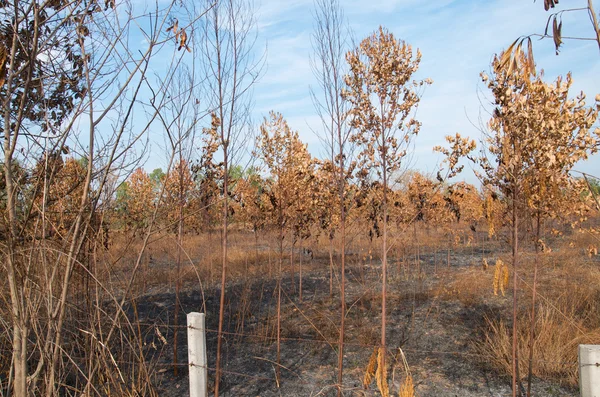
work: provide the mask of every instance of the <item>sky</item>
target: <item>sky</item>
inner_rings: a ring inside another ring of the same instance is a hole
[[[381,25],[422,52],[421,66],[415,77],[422,79],[429,77],[434,81],[423,94],[416,118],[422,122],[421,131],[414,141],[411,167],[423,172],[436,174],[441,157],[432,151],[433,146],[444,144],[444,136],[457,133],[477,140],[481,137],[480,126],[489,120],[490,94],[478,75],[483,71],[489,72],[491,59],[520,36],[543,32],[550,12],[544,12],[543,1],[523,0],[368,0],[339,0],[356,43],[368,36]],[[310,64],[310,58],[313,54],[311,39],[314,29],[314,0],[260,0],[257,4],[258,53],[266,50],[266,71],[254,89],[254,118],[259,124],[271,109],[282,113],[292,128],[297,130],[313,155],[321,157],[324,152],[317,134],[322,129],[310,97],[310,87],[318,89]],[[540,40],[534,39],[534,52],[538,69],[544,69],[546,81],[554,81],[557,76],[572,72],[574,82],[572,88],[573,95],[583,90],[587,95],[589,104],[593,104],[595,95],[600,93],[600,51],[594,41],[566,40],[557,56],[551,39]],[[594,37],[587,13],[563,13],[563,36]],[[597,156],[576,168],[582,171],[600,175],[600,160]],[[461,179],[476,183],[475,177],[468,169]],[[580,0],[568,2],[571,7],[585,6],[587,2]],[[565,8],[561,1],[556,11]]]

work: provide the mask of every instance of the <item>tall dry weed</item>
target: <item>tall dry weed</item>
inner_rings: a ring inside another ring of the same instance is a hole
[[[509,277],[510,273],[507,265],[499,258],[496,262],[493,283],[493,287],[494,295],[498,295],[499,290],[504,297],[509,283]]]
[[[405,377],[400,386],[399,391],[399,397],[415,397],[414,383],[412,375],[407,361],[403,351],[399,347],[399,352],[401,356],[404,368],[405,373]]]

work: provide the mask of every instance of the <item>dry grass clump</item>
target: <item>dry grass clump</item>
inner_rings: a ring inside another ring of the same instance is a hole
[[[398,351],[401,356],[403,365],[404,367],[405,377],[400,385],[399,390],[399,397],[415,397],[415,390],[413,378],[407,361],[403,351],[399,347]]]
[[[370,385],[375,375],[377,368],[377,364],[378,348],[374,348],[373,352],[370,356],[369,361],[365,369],[365,373],[363,379],[363,387],[366,388]]]
[[[541,303],[538,308],[534,330],[535,334],[533,370],[533,375],[540,378],[555,380],[562,384],[576,385],[578,380],[577,361],[577,345],[582,344],[596,344],[600,342],[600,328],[586,328],[583,320],[571,317],[573,311],[563,305],[559,307],[552,307],[545,303]],[[476,344],[476,349],[484,356],[484,360],[501,372],[508,375],[512,374],[512,326],[503,320],[486,318],[487,328],[481,341]],[[518,338],[519,372],[522,377],[526,377],[527,373],[529,350],[530,327],[529,316],[524,314],[519,317],[517,326]]]
[[[453,276],[453,280],[449,282],[445,278],[440,281],[435,295],[446,300],[452,300],[456,299],[466,306],[469,306],[480,302],[493,293],[493,272],[481,270],[480,268],[469,268]]]
[[[413,397],[415,396],[414,385],[413,379],[411,375],[407,375],[400,386],[399,393],[399,397]]]

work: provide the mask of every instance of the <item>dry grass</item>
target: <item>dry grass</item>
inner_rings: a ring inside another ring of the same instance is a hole
[[[528,366],[530,331],[530,322],[534,261],[538,261],[538,275],[536,319],[534,327],[535,341],[534,346],[533,375],[540,378],[552,379],[560,383],[574,385],[578,382],[577,363],[577,345],[582,344],[600,344],[600,270],[595,266],[588,265],[584,253],[572,244],[564,244],[550,253],[537,256],[531,254],[523,256],[520,275],[520,313],[517,325],[520,373],[524,378],[528,372]],[[477,348],[495,368],[509,375],[512,370],[512,326],[508,320],[486,318],[487,327],[483,340],[477,344]]]
[[[399,393],[399,397],[413,397],[415,396],[414,385],[413,379],[411,375],[407,375],[403,381],[400,386]]]
[[[600,328],[590,329],[585,328],[583,321],[565,317],[558,313],[556,309],[543,304],[539,306],[534,329],[535,333],[534,356],[532,371],[534,376],[546,379],[552,379],[563,384],[576,385],[578,380],[577,361],[577,345],[582,344],[598,344],[600,340]],[[512,373],[512,327],[503,320],[496,320],[486,319],[488,328],[484,335],[484,339],[477,344],[477,349],[494,368],[508,375]],[[527,376],[527,358],[529,354],[529,318],[524,314],[517,323],[518,338],[519,372],[523,378]]]
[[[177,242],[175,234],[164,233],[152,237],[142,257],[142,261],[136,281],[137,291],[147,291],[150,287],[173,288],[178,279],[185,285],[197,285],[201,282],[204,287],[220,282],[221,273],[221,242],[219,233],[186,234],[182,243],[181,266],[177,269]],[[276,262],[279,255],[265,242],[274,240],[269,236],[261,238],[257,245],[252,233],[232,232],[228,251],[228,280],[240,280],[252,278],[276,277]],[[105,255],[106,263],[114,263],[105,273],[114,280],[125,280],[132,270],[142,246],[142,238],[122,233],[113,233],[110,250]]]
[[[367,365],[365,369],[363,380],[363,387],[368,388],[372,381],[376,373],[377,367],[378,348],[374,348],[374,350],[370,357]]]
[[[415,388],[413,378],[407,361],[403,351],[399,347],[398,352],[402,359],[402,363],[404,368],[405,376],[399,388],[399,397],[415,397]]]
[[[520,265],[520,307],[519,334],[520,374],[526,377],[529,334],[529,317],[534,261],[539,259],[538,290],[538,314],[535,326],[536,339],[533,372],[535,376],[570,384],[577,380],[577,345],[581,343],[600,343],[600,329],[595,327],[600,321],[600,272],[588,264],[595,259],[589,259],[580,245],[587,245],[589,238],[577,235],[552,242],[552,252],[545,253],[536,259],[532,253],[522,253]],[[183,263],[179,273],[176,268],[176,244],[173,235],[160,236],[149,245],[140,277],[147,285],[173,283],[179,278],[190,283],[216,284],[220,278],[221,257],[220,236],[216,234],[185,235]],[[507,307],[513,290],[508,288],[506,296],[494,296],[494,272],[499,269],[497,287],[506,286],[506,276],[511,266],[477,266],[464,267],[458,272],[448,270],[441,264],[445,263],[446,240],[443,231],[419,229],[417,239],[421,254],[431,254],[435,250],[442,274],[432,295],[449,300],[457,300],[467,307],[494,302],[495,307]],[[272,279],[277,277],[279,255],[275,246],[276,238],[270,235],[261,236],[257,245],[253,234],[245,232],[232,232],[228,258],[229,280]],[[338,334],[337,324],[330,319],[337,318],[339,309],[327,301],[317,302],[304,302],[283,315],[282,322],[283,337],[310,335],[316,338],[333,341]],[[476,348],[492,366],[507,374],[511,372],[511,327],[507,310],[504,318],[486,319],[487,329]],[[381,299],[379,290],[366,290],[357,300],[347,303],[361,314],[347,318],[347,332],[355,335],[359,343],[369,345],[377,344],[379,335],[377,326]],[[379,272],[378,243],[361,236],[351,241],[349,260],[358,263],[362,273],[372,261],[374,272]],[[305,269],[327,266],[329,259],[329,240],[322,236],[304,241],[302,245],[312,249],[316,258],[311,265],[305,260]],[[392,263],[406,257],[409,269],[414,260],[415,248],[412,231],[404,231],[402,236],[396,237],[404,243],[393,248]],[[123,257],[119,263],[126,273],[135,256],[128,257],[128,252],[137,253],[140,241],[131,242],[124,238],[111,248],[111,255]],[[253,330],[256,340],[269,344],[275,336],[276,320],[273,313]],[[398,391],[401,397],[414,397],[413,378],[407,373]],[[400,304],[407,298],[394,291],[395,279],[390,277],[390,291],[388,298],[389,305]],[[376,349],[374,359],[375,368],[366,368],[365,381],[377,378],[378,358]],[[289,274],[289,249],[284,254],[284,273]],[[241,303],[239,317],[245,319],[247,306]],[[379,374],[379,387],[386,389],[382,382],[386,377]],[[461,241],[461,246],[452,249],[472,250]],[[485,242],[489,250],[498,242]],[[491,265],[498,257],[487,256]],[[479,254],[475,251],[473,257],[480,264]],[[510,263],[509,258],[502,254],[503,262]],[[576,245],[571,243],[570,237],[576,237]],[[239,330],[243,329],[243,322],[238,324]],[[365,256],[370,251],[371,259]]]
[[[481,302],[488,297],[493,296],[494,269],[483,270],[480,268],[468,268],[454,276],[449,282],[447,277],[443,277],[436,288],[435,295],[442,299],[449,300],[458,299],[463,305],[468,306]]]
[[[577,381],[577,345],[582,344],[600,344],[600,271],[596,257],[588,258],[586,248],[590,238],[584,234],[576,234],[566,239],[553,241],[553,251],[536,256],[533,252],[525,252],[520,255],[519,272],[519,305],[518,336],[519,372],[522,377],[527,377],[529,350],[531,305],[534,267],[536,260],[538,264],[534,355],[533,375],[540,378],[553,380],[563,384],[575,385]],[[512,328],[509,303],[512,299],[512,289],[508,290],[506,296],[494,296],[494,289],[501,291],[501,284],[506,285],[505,265],[486,268],[466,268],[453,275],[450,282],[443,276],[437,287],[437,296],[443,299],[457,300],[467,307],[494,302],[503,308],[494,318],[485,318],[485,330],[480,341],[476,341],[476,349],[492,367],[507,375],[512,374]],[[509,258],[503,257],[504,262],[510,263]]]

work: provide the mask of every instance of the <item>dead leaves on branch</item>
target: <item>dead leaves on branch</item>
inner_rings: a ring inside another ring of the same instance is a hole
[[[460,159],[466,157],[472,159],[469,154],[476,149],[476,142],[469,138],[463,138],[458,132],[453,136],[446,136],[446,141],[450,144],[450,148],[445,148],[441,146],[436,146],[432,149],[445,155],[443,162],[448,165],[447,175],[443,178],[442,174],[443,168],[438,172],[437,176],[438,182],[443,182],[447,179],[453,178],[463,170],[464,166],[462,165],[458,165]]]
[[[105,11],[109,9],[109,8],[114,9],[115,7],[115,1],[113,0],[105,0]]]
[[[177,19],[174,19],[171,25],[164,31],[168,32],[172,32],[175,38],[176,43],[178,43],[178,51],[184,48],[189,52],[191,52],[191,48],[188,45],[188,36],[185,28],[179,29],[179,23]]]
[[[535,64],[533,52],[531,35],[516,40],[500,55],[500,68],[507,70],[508,75],[518,67],[518,59],[525,53],[525,62],[522,62],[520,66],[525,68],[531,75],[535,76]],[[554,43],[556,54],[559,55],[559,49],[563,42],[562,29],[562,11],[553,14],[548,18],[543,37],[551,36]],[[558,0],[544,0],[544,7],[546,11],[558,4]],[[552,29],[550,33],[550,28]]]
[[[349,72],[344,78],[347,87],[342,93],[342,97],[349,102],[351,109],[349,113],[350,124],[358,131],[350,139],[362,147],[360,167],[375,168],[379,174],[393,171],[399,167],[401,159],[406,155],[406,147],[411,137],[419,132],[421,123],[410,117],[418,105],[420,98],[419,88],[432,83],[430,79],[410,81],[420,64],[421,56],[419,49],[414,54],[412,46],[395,38],[387,29],[381,28],[363,40],[358,47],[347,53],[346,57],[349,67]]]
[[[550,8],[554,8],[557,3],[558,5],[559,1],[557,0],[544,0],[544,8],[547,12]]]
[[[273,222],[280,227],[292,224],[303,229],[306,217],[315,201],[314,190],[311,186],[314,180],[314,169],[315,163],[307,149],[307,145],[302,142],[297,131],[293,131],[280,113],[270,112],[270,117],[265,119],[260,129],[255,156],[260,156],[272,176],[268,182],[272,200],[272,207],[276,209]]]
[[[179,34],[179,44],[178,51],[179,51],[183,48],[184,48],[189,52],[191,52],[191,48],[187,45],[187,34],[185,30],[186,29],[182,29]]]
[[[558,14],[556,14],[551,17],[552,21],[552,35],[555,46],[557,56],[559,52],[559,48],[562,43],[562,21],[561,19],[558,23],[559,18]],[[545,35],[548,35],[548,25],[547,25],[545,33]]]
[[[500,58],[496,58],[492,65],[494,73],[492,77],[482,74],[482,79],[492,91],[496,107],[488,124],[490,133],[485,140],[487,153],[475,160],[483,169],[484,184],[496,188],[504,197],[511,197],[514,191],[518,191],[518,202],[534,213],[544,217],[563,217],[567,214],[584,214],[582,195],[575,192],[583,190],[570,174],[575,164],[597,152],[600,139],[600,129],[593,127],[598,118],[600,104],[586,107],[586,96],[582,93],[574,97],[568,93],[573,83],[570,73],[547,84],[541,75],[533,74],[524,67],[529,61],[528,55],[514,50],[519,55],[512,60],[517,67],[502,67],[508,58],[509,49]]]
[[[506,71],[507,74],[511,74],[520,68],[522,68],[526,71],[528,75],[536,76],[536,69],[533,52],[531,37],[525,37],[516,40],[499,56],[498,68]],[[523,49],[526,44],[527,50]]]
[[[172,32],[175,36],[177,36],[179,31],[178,20],[176,19],[174,19],[171,26],[170,26],[164,31],[168,32]]]

